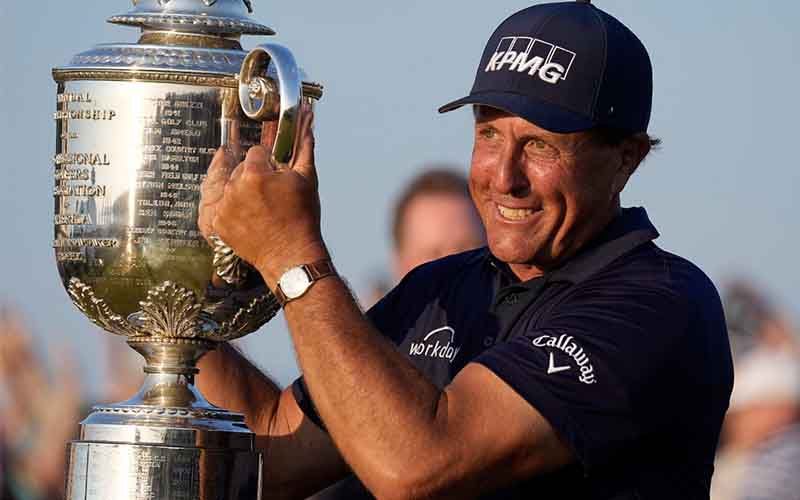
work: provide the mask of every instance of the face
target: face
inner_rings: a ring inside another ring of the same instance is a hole
[[[401,230],[400,247],[396,249],[395,264],[395,275],[398,280],[411,270],[419,265],[445,256],[479,247],[485,244],[484,234],[471,201],[465,196],[450,194],[422,194],[413,198],[405,209]]]
[[[594,236],[613,218],[619,207],[619,193],[638,162],[630,168],[630,155],[626,155],[623,147],[602,145],[588,132],[561,134],[549,132],[521,118],[492,108],[478,107],[476,111],[475,140],[470,175],[470,188],[473,199],[485,227],[488,243],[493,254],[510,265],[513,271],[523,280],[537,276],[557,266]]]

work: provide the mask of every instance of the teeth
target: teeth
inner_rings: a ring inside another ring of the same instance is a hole
[[[526,218],[534,213],[534,209],[518,209],[510,208],[498,205],[499,213],[505,218],[512,220],[521,220]]]

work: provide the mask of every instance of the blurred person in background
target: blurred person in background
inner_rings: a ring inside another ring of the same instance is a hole
[[[6,394],[6,399],[0,408],[0,416],[4,428],[2,446],[5,493],[3,500],[49,500],[63,498],[66,442],[76,435],[81,414],[81,386],[78,379],[74,359],[64,351],[51,356],[53,372],[49,373],[43,360],[34,353],[31,336],[19,315],[4,309],[0,314],[0,381]]]
[[[55,500],[63,498],[66,460],[65,450],[67,442],[78,436],[78,424],[88,414],[91,405],[85,399],[85,389],[78,377],[76,360],[69,351],[52,352],[46,358],[36,354],[32,337],[19,314],[4,308],[0,312],[0,387],[5,394],[5,400],[0,403],[0,469],[2,486],[0,500]],[[109,402],[117,402],[134,397],[144,377],[138,355],[118,339],[104,336],[109,353],[107,357],[109,374],[100,399]]]
[[[470,196],[468,182],[465,176],[453,168],[437,167],[425,171],[411,180],[396,202],[392,218],[393,256],[394,279],[399,282],[408,272],[422,264],[450,255],[485,246],[485,234],[477,212]]]
[[[5,425],[6,425],[4,420],[0,419],[0,500],[5,500],[11,498],[10,492],[7,491],[6,486],[7,484],[5,480],[5,443],[6,439],[5,436],[6,432]],[[0,408],[2,408],[5,404],[2,384],[0,384]]]
[[[760,346],[768,346],[775,349],[793,351],[800,354],[800,344],[795,330],[787,314],[777,308],[767,296],[750,280],[739,278],[730,282],[726,287],[723,300],[733,352],[736,357]]]
[[[796,472],[800,467],[800,351],[796,332],[786,314],[773,304],[761,290],[749,280],[737,279],[726,287],[724,301],[730,336],[735,355],[735,382],[730,408],[725,418],[711,496],[715,500],[800,499],[800,476]]]
[[[424,263],[436,260],[445,256],[485,246],[485,234],[477,212],[470,196],[467,178],[454,167],[436,164],[425,169],[406,185],[395,203],[391,217],[393,279],[388,279],[384,273],[377,273],[364,298],[364,307],[371,307],[379,300],[411,270]]]
[[[722,437],[724,444],[717,458],[712,493],[713,500],[800,500],[800,399],[800,359],[793,351],[767,346],[759,346],[744,354],[735,363],[735,383],[730,407],[723,426]]]

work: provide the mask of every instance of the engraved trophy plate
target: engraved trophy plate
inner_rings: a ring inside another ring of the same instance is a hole
[[[102,44],[75,56],[68,65],[52,70],[57,86],[55,119],[57,139],[54,160],[54,250],[60,275],[70,298],[92,322],[109,332],[126,337],[129,344],[146,358],[145,381],[139,392],[126,402],[96,407],[82,423],[80,438],[68,445],[67,499],[260,499],[261,455],[254,449],[254,434],[244,425],[244,417],[208,403],[194,386],[197,359],[217,344],[253,332],[275,315],[280,305],[258,275],[216,236],[205,240],[197,225],[201,185],[215,151],[224,145],[238,158],[261,138],[261,120],[279,120],[273,159],[286,164],[293,153],[295,123],[300,102],[320,99],[323,88],[307,79],[286,47],[267,43],[246,54],[238,43],[241,34],[274,34],[271,29],[250,19],[253,7],[249,0],[134,0],[133,10],[108,21],[142,28],[137,44]]]
[[[59,85],[57,121],[58,146],[56,156],[55,216],[56,232],[54,244],[59,269],[66,283],[75,278],[94,290],[94,294],[113,306],[114,312],[126,318],[140,309],[139,302],[147,296],[147,292],[167,281],[178,283],[202,300],[211,275],[213,251],[205,242],[197,227],[200,186],[208,166],[221,141],[223,128],[247,146],[257,143],[260,136],[260,125],[237,117],[222,118],[225,100],[236,100],[233,91],[226,89],[194,87],[187,85],[140,82],[103,82],[69,81]]]

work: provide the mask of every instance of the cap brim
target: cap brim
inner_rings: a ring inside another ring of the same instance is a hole
[[[439,113],[445,113],[469,104],[485,105],[499,109],[520,117],[546,130],[557,133],[567,133],[583,131],[594,127],[596,123],[587,117],[546,102],[534,100],[527,96],[504,92],[482,92],[467,96],[449,103],[439,108]]]

